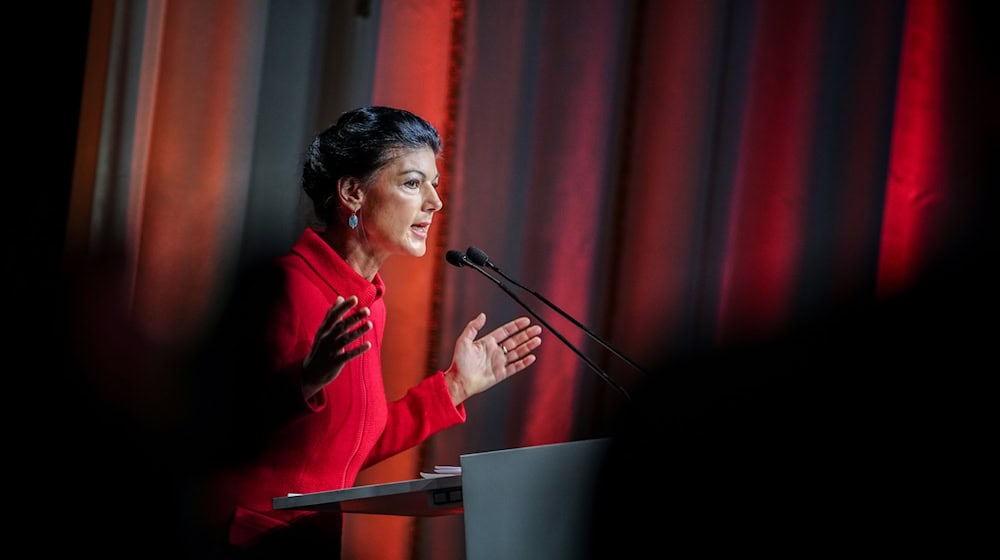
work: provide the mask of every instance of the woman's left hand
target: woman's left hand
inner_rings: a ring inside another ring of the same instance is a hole
[[[535,362],[536,357],[532,352],[541,345],[541,326],[533,325],[528,317],[520,317],[505,324],[477,339],[478,332],[486,325],[486,313],[481,313],[468,323],[456,341],[452,363],[445,374],[452,400],[456,406],[468,398],[486,390],[507,378],[523,370]]]

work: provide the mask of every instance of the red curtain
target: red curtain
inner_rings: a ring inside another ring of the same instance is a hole
[[[571,314],[654,374],[666,358],[738,341],[766,339],[840,305],[898,293],[979,231],[989,209],[982,197],[990,180],[987,144],[996,129],[995,64],[988,61],[983,21],[973,4],[940,0],[856,1],[552,1],[388,0],[381,2],[371,103],[401,106],[426,116],[445,134],[442,191],[445,201],[427,257],[389,262],[384,270],[390,319],[386,342],[386,388],[392,397],[450,360],[454,337],[481,310],[494,326],[526,311],[487,280],[444,264],[444,250],[478,245],[504,270]],[[194,3],[166,2],[156,26],[156,58],[141,67],[151,92],[137,134],[140,199],[132,199],[134,313],[144,332],[161,341],[190,340],[236,258],[230,248],[251,223],[243,223],[260,75],[269,21],[267,10],[234,2]],[[433,437],[427,444],[363,473],[360,483],[400,480],[436,464],[455,464],[463,453],[603,436],[627,403],[549,331],[533,368],[467,403],[469,422]],[[345,523],[345,554],[352,558],[462,558],[462,520],[354,516]],[[101,205],[91,199],[94,150],[80,144],[67,245],[82,247]],[[643,375],[629,368],[552,311],[525,295],[531,307],[628,389],[641,391]],[[111,19],[107,2],[96,2],[91,48],[106,48]],[[80,141],[94,138],[101,106],[85,88]]]
[[[459,136],[458,172],[453,177],[449,234],[459,248],[472,239],[527,283],[589,324],[654,372],[671,357],[705,348],[776,337],[845,306],[860,304],[915,283],[942,254],[958,249],[951,221],[985,190],[985,159],[956,154],[944,144],[966,136],[975,147],[985,128],[962,117],[969,109],[945,95],[957,82],[974,89],[989,85],[979,73],[983,60],[970,41],[965,6],[931,1],[870,3],[774,1],[760,2],[647,2],[608,12],[601,2],[573,12],[556,1],[540,7],[516,2],[500,11],[469,1]],[[529,378],[471,404],[468,430],[436,436],[425,463],[443,463],[469,451],[535,444],[600,434],[605,413],[627,406],[550,333]],[[484,279],[445,277],[445,314],[476,308],[498,296]],[[625,384],[642,391],[636,375],[552,313],[542,314]],[[423,523],[438,557],[460,557],[461,541],[454,528],[430,521]],[[495,303],[503,314],[519,312],[517,305]],[[979,113],[989,123],[996,112],[986,104]],[[977,107],[987,98],[969,94]]]

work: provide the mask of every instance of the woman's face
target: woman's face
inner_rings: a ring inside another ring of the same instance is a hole
[[[363,200],[361,213],[364,232],[371,246],[379,253],[386,257],[393,254],[423,256],[426,251],[426,242],[434,214],[442,208],[443,204],[436,190],[439,180],[435,153],[428,147],[403,150],[376,174]]]

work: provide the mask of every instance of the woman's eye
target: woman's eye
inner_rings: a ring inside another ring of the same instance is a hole
[[[414,179],[407,182],[403,184],[408,188],[415,189],[419,189],[421,184],[420,180]]]

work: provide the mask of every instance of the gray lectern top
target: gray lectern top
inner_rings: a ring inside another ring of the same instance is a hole
[[[409,480],[398,482],[360,486],[344,489],[272,498],[273,509],[284,509],[352,513],[363,513],[408,516],[436,516],[458,514],[462,513],[462,475],[437,478]]]

